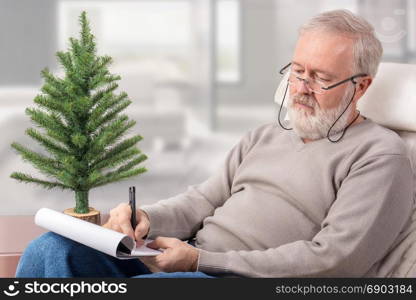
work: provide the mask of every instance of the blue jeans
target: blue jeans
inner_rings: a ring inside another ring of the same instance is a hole
[[[167,273],[163,272],[153,273],[138,259],[124,260],[120,260],[52,232],[47,232],[32,241],[25,250],[19,262],[16,272],[16,277],[36,277],[40,278],[53,277],[119,277],[158,278],[215,278],[201,272],[181,272]]]

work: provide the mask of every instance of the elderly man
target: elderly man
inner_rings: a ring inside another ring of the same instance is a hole
[[[139,241],[146,236],[154,240],[148,247],[165,249],[161,255],[141,260],[119,261],[50,232],[32,242],[19,264],[17,276],[80,276],[199,277],[222,276],[269,277],[384,276],[378,272],[384,256],[388,254],[399,234],[408,225],[412,203],[411,167],[400,138],[393,132],[360,115],[356,108],[357,102],[366,91],[375,75],[383,51],[371,25],[348,11],[340,10],[323,13],[313,18],[301,28],[292,61],[281,72],[288,72],[288,122],[279,121],[280,125],[268,124],[247,133],[228,155],[222,169],[200,185],[192,186],[184,193],[137,210],[138,226],[133,229],[130,225],[131,210],[127,204],[121,204],[111,211],[109,221],[104,226],[133,236]]]

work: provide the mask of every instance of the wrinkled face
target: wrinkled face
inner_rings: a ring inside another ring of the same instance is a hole
[[[291,68],[303,78],[308,80],[315,79],[329,86],[353,75],[353,39],[345,36],[323,31],[311,31],[301,34],[296,45]],[[317,94],[309,90],[305,83],[303,82],[290,86],[289,94],[288,113],[295,131],[300,137],[315,140],[326,136],[328,131],[347,106],[354,92],[354,86],[350,81],[327,91],[323,94]],[[356,101],[353,102],[331,130],[331,133],[342,131],[347,125],[353,112],[354,114]]]

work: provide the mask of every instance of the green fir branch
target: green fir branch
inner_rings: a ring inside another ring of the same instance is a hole
[[[144,167],[140,167],[142,168],[138,168],[119,173],[111,172],[100,177],[92,184],[92,188],[93,188],[107,184],[113,182],[119,181],[134,176],[141,174],[147,171],[148,170]]]
[[[109,66],[112,62],[112,58],[109,56],[103,56],[96,58],[95,63],[92,69],[91,70],[93,76],[95,76],[99,72],[104,69],[105,70],[107,70],[107,66]]]
[[[128,120],[124,125],[119,128],[117,128],[113,134],[108,137],[106,146],[110,145],[116,142],[130,129],[134,126],[136,125],[136,121],[132,120]]]
[[[61,126],[65,127],[74,123],[74,115],[72,111],[68,111],[65,105],[61,102],[46,95],[37,95],[34,100],[35,103],[40,107],[46,110],[51,113],[55,113],[57,115],[51,115],[53,119],[57,122],[61,124]],[[60,115],[65,120],[66,124],[60,119]]]
[[[61,157],[67,155],[71,155],[71,151],[60,145],[50,139],[46,137],[38,131],[32,128],[30,128],[26,130],[26,134],[34,139],[48,151],[56,155],[56,157]]]
[[[79,163],[75,155],[65,157],[62,161],[63,166],[63,170],[65,170],[71,175],[77,176],[78,170],[79,172],[80,167]]]
[[[39,185],[47,189],[50,189],[58,187],[62,189],[63,190],[68,189],[72,189],[72,187],[61,183],[59,182],[52,182],[35,178],[30,175],[19,172],[14,172],[9,176],[12,178],[24,183],[34,183]]]
[[[137,144],[141,139],[142,141],[142,137],[138,135],[136,135],[121,142],[112,148],[107,151],[104,155],[99,156],[99,158],[95,159],[95,161],[91,163],[91,169],[95,171],[96,167],[99,163],[108,159]]]
[[[139,149],[132,147],[128,149],[127,149],[108,158],[102,161],[95,165],[94,170],[99,170],[105,168],[112,168],[124,162],[141,153]]]
[[[44,80],[45,80],[45,84],[42,86],[41,91],[48,95],[49,95],[54,98],[61,99],[66,98],[65,91],[64,86],[65,88],[65,84],[64,80],[58,78],[51,74],[47,68],[45,68],[45,69],[41,71],[41,75]]]
[[[69,137],[68,138],[69,132],[69,128],[74,127],[73,120],[69,120],[68,128],[61,119],[58,114],[54,113],[47,114],[40,110],[28,109],[27,108],[26,113],[31,116],[32,120],[33,121],[38,124],[38,126],[45,129],[48,136],[63,144],[70,149],[71,145],[70,143],[71,141]]]
[[[74,66],[74,68],[78,71],[74,74],[77,81],[74,83],[79,87],[83,94],[87,94],[89,86],[88,85],[88,78],[86,75],[86,69],[87,69],[85,65],[89,63],[85,60],[84,54],[85,50],[83,50],[78,40],[73,38],[70,38],[70,44]]]
[[[58,61],[67,73],[71,73],[74,72],[73,64],[71,56],[69,52],[59,51],[56,54]]]
[[[91,113],[90,119],[86,126],[89,132],[94,132],[101,126],[116,117],[118,113],[125,109],[129,105],[131,104],[131,101],[127,99],[127,93],[123,93],[111,99],[109,95],[106,99],[102,101],[95,107]]]
[[[65,146],[69,148],[71,146],[71,142],[67,135],[62,133],[63,132],[59,132],[52,130],[47,129],[46,132],[47,136],[48,136],[56,141],[61,143],[65,145]]]
[[[29,116],[30,116],[32,121],[38,124],[38,126],[43,127],[41,128],[57,131],[66,133],[67,132],[67,128],[57,115],[53,113],[49,114],[39,109],[33,108],[27,108],[25,112]]]
[[[77,97],[86,95],[85,94],[85,92],[83,88],[84,82],[83,76],[79,72],[74,62],[74,71],[70,72],[67,72],[66,77],[67,86],[65,87],[65,91],[69,96],[70,94],[69,101],[71,101]]]
[[[147,159],[147,156],[143,154],[136,158],[132,159],[123,165],[119,167],[115,170],[107,173],[105,176],[110,177],[114,175],[120,174],[128,171],[135,166],[140,163]]]
[[[34,98],[34,102],[40,106],[41,107],[49,111],[50,112],[55,112],[63,114],[65,113],[64,107],[63,107],[62,103],[57,101],[49,96],[40,94],[42,95],[38,95]]]
[[[108,144],[116,140],[118,136],[121,129],[125,126],[125,122],[127,122],[128,118],[126,115],[123,115],[118,118],[108,125],[101,128],[97,133],[93,134],[92,139],[91,146],[90,150],[87,155],[91,157],[97,155],[98,155],[104,151]]]
[[[93,132],[104,125],[115,119],[121,111],[122,111],[128,106],[132,103],[130,102],[132,101],[128,100],[126,101],[125,101],[116,106],[115,108],[108,112],[103,117],[99,118],[96,122],[95,127],[91,128],[93,130],[90,132]]]
[[[113,94],[107,93],[102,99],[94,108],[91,112],[91,119],[95,119],[100,117],[103,114],[110,108],[115,105],[120,101],[119,97],[115,97]]]
[[[85,10],[83,11],[80,16],[79,21],[81,25],[81,44],[86,50],[92,54],[95,54],[95,48],[94,37],[91,33],[89,22],[87,19]]]
[[[78,99],[77,100],[73,102],[73,111],[78,117],[78,118],[82,119],[89,115],[89,109],[91,106],[91,101],[89,97],[84,97],[86,96],[82,97],[78,97]]]
[[[54,177],[58,174],[62,167],[59,161],[53,159],[43,155],[35,152],[19,144],[14,142],[11,146],[22,156],[23,160],[30,162],[33,166],[47,176]]]
[[[129,120],[131,121],[128,121],[124,124],[117,126],[113,126],[114,130],[108,129],[106,130],[103,138],[100,143],[100,146],[104,148],[101,149],[105,149],[108,146],[118,141],[129,129],[133,127],[136,123],[134,120]],[[111,124],[110,127],[111,129]]]
[[[121,77],[118,75],[108,75],[100,76],[98,75],[94,77],[95,78],[91,81],[90,85],[92,89],[96,89],[106,85],[109,84],[113,83],[113,82],[121,80]]]
[[[134,159],[122,166],[117,169],[117,172],[124,172],[129,170],[139,164],[146,160],[148,157],[144,154],[143,154],[138,157],[139,158]]]
[[[105,98],[107,94],[111,94],[112,92],[118,88],[118,84],[114,82],[113,82],[106,87],[97,91],[91,98],[92,100],[92,105],[96,105],[98,103],[103,100],[104,96]]]
[[[67,185],[73,187],[71,188],[75,189],[77,185],[77,179],[79,179],[78,175],[70,172],[69,170],[63,169],[55,176],[63,183]]]

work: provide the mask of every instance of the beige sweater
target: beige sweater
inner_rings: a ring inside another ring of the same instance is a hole
[[[148,237],[167,236],[188,239],[196,234],[196,247],[201,248],[198,266],[199,271],[220,276],[275,277],[338,277],[377,276],[378,265],[409,221],[413,202],[412,195],[413,186],[410,163],[405,153],[405,148],[400,138],[393,132],[367,119],[349,128],[341,141],[335,144],[323,139],[306,144],[292,131],[287,131],[274,124],[267,124],[245,135],[242,139],[229,153],[222,168],[205,182],[191,187],[182,194],[142,208],[149,216],[151,225]]]

